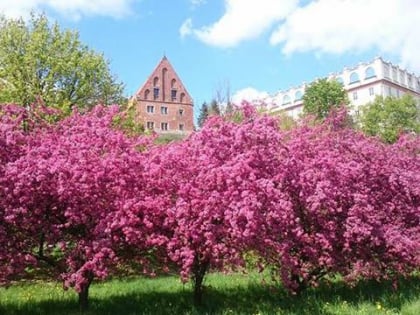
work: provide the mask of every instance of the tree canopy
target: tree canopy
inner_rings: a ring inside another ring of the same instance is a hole
[[[348,105],[349,103],[347,93],[344,89],[342,85],[338,82],[334,80],[328,80],[327,78],[323,78],[313,82],[307,87],[303,96],[303,109],[305,114],[311,114],[322,120],[326,118],[332,108],[337,108],[343,105]]]
[[[97,53],[82,43],[77,32],[68,30],[61,30],[57,23],[51,24],[45,15],[37,15],[33,14],[28,22],[22,19],[9,19],[0,15],[0,102],[15,103],[23,105],[28,105],[40,98],[47,106],[58,107],[66,111],[74,105],[80,108],[89,108],[99,103],[104,104],[120,103],[122,100],[123,86],[110,72],[109,63],[102,54]]]
[[[402,98],[378,96],[375,100],[362,108],[360,120],[361,127],[364,132],[369,135],[378,136],[384,141],[390,143],[395,142],[401,133],[413,132],[418,134],[420,131],[420,106],[411,95],[406,94]]]
[[[306,287],[318,285],[321,280],[339,274],[348,282],[360,279],[398,279],[420,269],[419,162],[420,136],[404,135],[394,144],[386,144],[346,126],[346,110],[335,111],[320,124],[301,124],[290,130],[280,130],[278,118],[259,115],[254,107],[245,103],[240,110],[240,120],[215,115],[209,118],[201,129],[182,141],[156,147],[147,137],[126,134],[114,124],[119,111],[115,106],[99,106],[82,115],[76,111],[56,124],[37,125],[33,112],[23,106],[0,106],[0,284],[6,284],[36,268],[48,268],[48,275],[54,279],[61,279],[66,287],[74,287],[78,293],[81,306],[87,307],[89,286],[93,279],[103,279],[122,268],[135,265],[136,269],[154,275],[156,269],[177,271],[184,281],[193,280],[196,303],[201,302],[203,279],[208,271],[237,269],[244,266],[244,255],[253,252],[261,267],[268,266],[281,281],[286,290],[297,293]]]

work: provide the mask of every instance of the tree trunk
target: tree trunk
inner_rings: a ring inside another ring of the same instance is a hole
[[[291,279],[298,284],[298,286],[294,291],[294,293],[298,296],[300,296],[303,291],[306,290],[307,286],[307,285],[306,281],[305,281],[298,276],[300,275],[294,274],[293,274]]]
[[[194,304],[197,306],[201,306],[202,302],[203,286],[203,282],[205,274],[206,273],[209,266],[209,262],[207,260],[203,262],[200,262],[196,255],[196,257],[193,268],[193,277],[194,285],[193,283],[194,289]]]
[[[79,305],[80,311],[83,312],[87,310],[89,305],[89,299],[88,301],[89,293],[89,289],[93,279],[93,275],[90,271],[88,277],[88,282],[82,288],[82,290],[78,293]]]

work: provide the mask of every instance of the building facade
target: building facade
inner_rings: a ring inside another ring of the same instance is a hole
[[[190,133],[194,130],[193,115],[193,101],[168,59],[164,56],[143,85],[135,94],[130,101],[135,106],[138,119],[143,123],[145,129],[152,130],[158,133],[173,133],[186,134]]]
[[[356,114],[358,113],[359,107],[372,101],[379,95],[385,97],[389,96],[400,97],[406,93],[410,94],[420,102],[420,77],[386,61],[379,57],[368,63],[363,63],[351,68],[344,68],[342,72],[330,74],[328,80],[336,80],[342,84],[348,95],[350,101]],[[284,110],[291,116],[296,118],[302,113],[303,107],[302,99],[306,88],[309,84],[305,83],[297,87],[294,87],[284,91],[280,91],[264,100],[270,111],[277,111]]]

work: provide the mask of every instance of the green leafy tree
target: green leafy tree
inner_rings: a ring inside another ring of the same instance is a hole
[[[61,30],[57,23],[50,24],[46,16],[33,14],[28,22],[21,19],[9,19],[0,15],[0,102],[12,102],[24,105],[30,104],[40,98],[47,106],[57,107],[67,111],[74,105],[84,109],[89,108],[98,103],[105,104],[119,103],[123,101],[123,87],[110,72],[109,63],[102,54],[97,53],[81,43],[77,32],[68,30]]]
[[[210,115],[220,115],[221,113],[220,107],[218,102],[216,101],[218,100],[213,99],[210,104],[210,108],[209,111]]]
[[[412,132],[417,134],[420,133],[420,110],[419,103],[410,95],[406,94],[402,98],[388,97],[384,98],[380,95],[372,102],[363,107],[362,106],[360,121],[361,128],[367,135],[379,136],[384,142],[392,143],[396,141],[401,133]]]
[[[303,109],[305,114],[311,114],[322,120],[326,118],[332,108],[337,108],[343,105],[349,105],[349,100],[347,94],[342,85],[338,82],[334,80],[327,80],[327,78],[317,80],[310,84],[308,88],[306,88],[305,93],[303,97]]]
[[[197,123],[200,128],[202,127],[205,121],[209,115],[209,110],[208,106],[206,102],[204,102],[201,107]]]

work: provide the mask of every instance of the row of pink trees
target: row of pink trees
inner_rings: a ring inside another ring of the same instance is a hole
[[[89,286],[94,278],[104,279],[115,266],[129,262],[143,265],[150,273],[155,268],[176,264],[183,280],[193,279],[195,301],[200,304],[204,275],[210,270],[229,270],[244,266],[243,255],[251,251],[258,254],[262,263],[275,267],[286,289],[295,293],[310,285],[317,285],[323,276],[339,273],[350,281],[360,277],[379,279],[406,275],[420,267],[420,183],[419,137],[404,138],[395,145],[385,145],[375,139],[366,137],[346,127],[343,113],[334,116],[321,125],[304,125],[288,132],[280,132],[276,118],[258,116],[251,106],[243,106],[240,122],[216,117],[209,120],[203,128],[183,141],[156,147],[147,138],[127,136],[114,125],[119,109],[98,107],[86,115],[76,113],[55,125],[22,128],[25,110],[2,111],[0,133],[0,279],[4,282],[22,274],[27,266],[49,267],[55,278],[61,277],[66,287],[72,286],[78,291],[81,307],[87,307]],[[147,265],[148,258],[152,258],[153,264]]]

